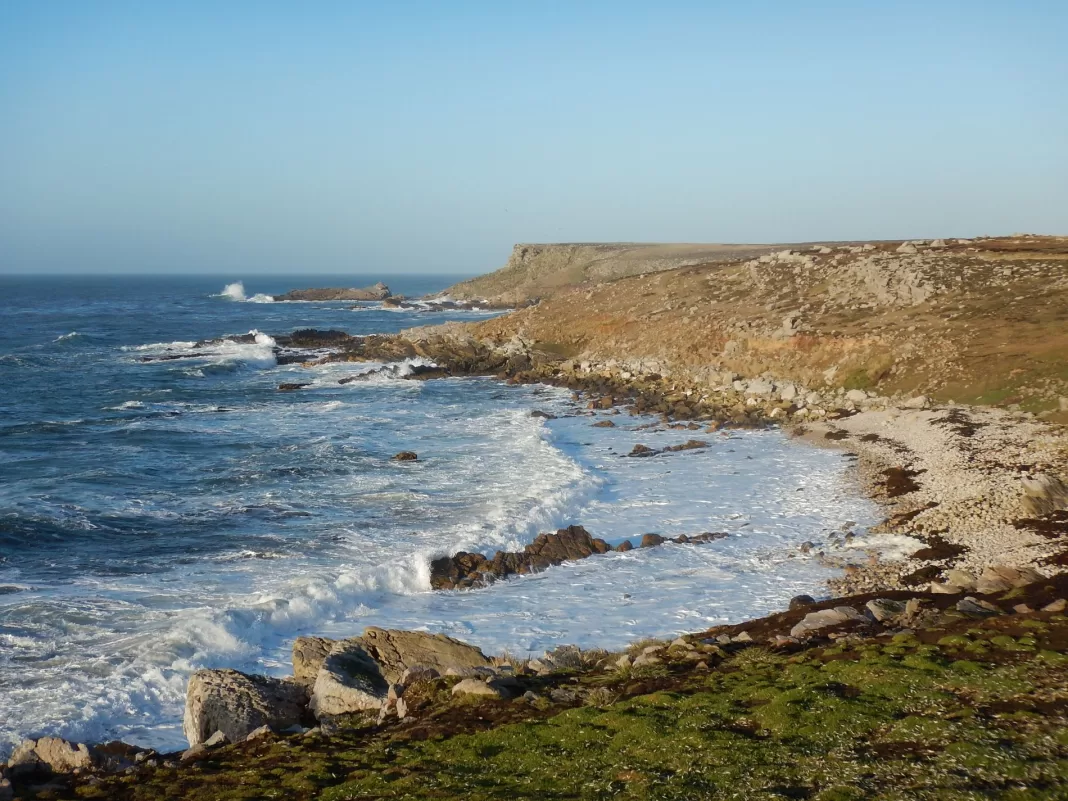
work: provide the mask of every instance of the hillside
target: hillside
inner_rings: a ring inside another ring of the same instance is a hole
[[[783,247],[766,245],[607,243],[596,244],[516,244],[506,266],[495,272],[460,283],[447,290],[445,294],[460,299],[483,299],[498,304],[519,305],[529,300],[543,298],[563,289],[579,285],[594,284],[619,278],[726,259],[757,256]]]
[[[764,375],[794,381],[811,388],[858,389],[885,395],[926,393],[936,399],[1030,411],[1052,421],[1068,422],[1068,238],[1019,236],[990,239],[833,245],[774,250],[769,246],[714,251],[678,246],[674,258],[662,246],[619,250],[619,246],[553,246],[534,255],[518,246],[507,268],[461,286],[463,291],[489,291],[507,286],[517,293],[555,284],[556,290],[538,305],[474,326],[476,336],[502,344],[516,337],[540,349],[580,361],[609,361],[632,372],[667,372],[706,385],[729,385],[733,376],[752,378]],[[698,262],[670,269],[671,258]],[[564,288],[565,277],[582,284]]]

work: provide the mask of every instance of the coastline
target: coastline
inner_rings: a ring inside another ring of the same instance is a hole
[[[697,654],[706,671],[721,663],[729,673],[733,658],[755,646],[781,654],[819,652],[837,641],[863,643],[874,638],[934,630],[940,647],[966,625],[990,627],[989,638],[1020,638],[1018,623],[1006,623],[1003,616],[1044,626],[1060,626],[1068,587],[1063,578],[1066,551],[1058,541],[1067,528],[1055,512],[1067,499],[1058,477],[1066,475],[1068,441],[1062,429],[1028,411],[986,408],[937,400],[924,394],[890,393],[778,376],[769,370],[749,374],[660,357],[635,359],[627,350],[578,350],[524,334],[522,324],[538,320],[540,306],[487,322],[410,329],[399,334],[353,337],[337,332],[300,331],[276,339],[283,348],[332,348],[307,363],[425,360],[407,379],[426,380],[450,376],[484,375],[515,383],[543,383],[572,390],[575,400],[593,410],[660,415],[663,426],[693,432],[735,427],[777,427],[813,447],[832,448],[857,457],[853,480],[886,513],[874,532],[916,539],[916,553],[894,562],[871,553],[866,561],[841,562],[833,554],[820,556],[843,575],[829,581],[826,601],[803,600],[783,613],[702,632],[577,664],[545,656],[542,669],[531,667],[537,660],[518,660],[520,682],[497,694],[485,693],[490,704],[515,700],[516,685],[540,698],[538,681],[556,685],[577,671],[579,683],[610,675],[608,684],[619,699],[657,691],[644,684],[636,690],[614,684],[634,670],[669,671],[668,688],[691,681]],[[252,749],[285,747],[293,737],[344,738],[347,725],[369,744],[395,730],[419,726],[404,715],[396,723],[383,719],[321,724],[289,736],[277,726],[250,732],[261,745],[239,743],[230,736],[184,757],[130,749],[125,760],[106,762],[99,747],[63,745],[86,755],[79,769],[92,783],[74,781],[81,798],[89,786],[117,787],[102,777],[121,764],[128,775],[177,776],[192,782],[201,763],[242,758]],[[403,686],[382,710],[395,709],[397,698],[410,698],[413,711],[455,713],[455,686],[469,679],[491,685],[509,679],[508,660],[498,660],[486,676],[447,675],[433,679],[430,701],[403,695]],[[539,707],[525,695],[528,705],[496,719],[489,728],[557,715],[589,703],[589,694]],[[797,626],[820,614],[832,621],[798,632]],[[1056,641],[1045,643],[1046,652],[1059,654],[1065,649]],[[445,733],[446,737],[471,731],[469,722]]]

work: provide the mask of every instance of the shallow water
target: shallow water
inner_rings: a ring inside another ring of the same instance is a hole
[[[291,638],[302,633],[352,635],[370,623],[442,631],[494,650],[533,654],[560,643],[616,647],[643,635],[667,635],[773,611],[798,592],[819,593],[830,571],[796,552],[800,541],[819,540],[853,522],[861,536],[877,512],[848,479],[848,460],[838,453],[805,447],[774,431],[721,434],[633,429],[653,421],[616,415],[617,428],[591,428],[592,418],[562,390],[468,378],[417,382],[375,374],[341,386],[339,379],[368,372],[370,365],[340,364],[317,369],[275,365],[268,336],[306,326],[374,333],[449,319],[474,319],[480,313],[387,311],[370,304],[266,303],[263,294],[338,279],[265,279],[223,292],[224,280],[0,280],[0,742],[48,732],[84,740],[121,739],[162,748],[178,748],[185,680],[197,666],[227,666],[285,674]],[[574,522],[613,543],[651,531],[667,535],[727,530],[728,539],[596,557],[473,592],[429,593],[428,559],[460,550],[520,548],[538,534]],[[696,436],[710,441],[709,448],[638,460],[621,457],[638,441],[657,448]],[[225,343],[195,352],[194,340],[260,330],[258,344]],[[393,287],[410,295],[440,289],[450,278]],[[389,461],[401,449],[420,453],[416,464]],[[313,383],[299,392],[278,392],[278,383]],[[198,357],[144,363],[143,357],[194,354]],[[553,420],[530,417],[533,408],[561,415]]]

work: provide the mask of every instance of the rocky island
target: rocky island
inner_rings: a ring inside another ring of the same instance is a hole
[[[415,381],[477,374],[568,387],[596,425],[616,425],[630,414],[656,414],[680,442],[658,451],[635,440],[630,456],[679,460],[724,428],[774,425],[815,446],[842,449],[856,457],[857,480],[884,509],[880,529],[918,543],[905,557],[841,561],[829,541],[802,544],[841,570],[822,597],[797,596],[781,613],[610,652],[563,647],[540,656],[487,653],[440,634],[373,628],[336,641],[308,632],[293,645],[293,676],[282,679],[218,670],[198,671],[189,685],[185,724],[190,750],[168,755],[118,744],[83,746],[48,737],[24,742],[4,769],[0,797],[117,799],[608,798],[901,799],[1058,798],[1068,781],[1068,344],[1068,238],[1014,237],[788,245],[521,245],[503,270],[449,289],[449,298],[528,307],[490,320],[363,337],[338,332],[300,331],[274,337],[280,350],[316,349],[311,364],[422,361],[401,377]],[[522,552],[439,554],[430,577],[439,590],[476,592],[487,583],[606,553],[610,534],[575,526],[539,538]],[[712,541],[721,534],[678,532],[677,543]],[[679,547],[658,537],[641,547]]]
[[[363,288],[313,288],[292,290],[274,298],[275,302],[294,301],[382,301],[392,297],[392,293],[386,284],[379,282],[369,287]]]

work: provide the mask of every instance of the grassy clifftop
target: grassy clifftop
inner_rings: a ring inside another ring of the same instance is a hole
[[[1023,236],[963,241],[809,246],[760,254],[727,252],[675,270],[639,270],[638,251],[630,253],[629,276],[596,281],[589,266],[582,284],[558,289],[536,306],[478,325],[477,334],[502,343],[517,335],[548,350],[579,359],[596,359],[682,371],[715,383],[724,370],[751,377],[767,373],[814,387],[841,387],[891,393],[926,393],[940,400],[995,405],[1039,413],[1053,421],[1068,422],[1068,238]],[[487,287],[520,269],[515,265],[471,284]]]
[[[543,298],[569,287],[592,284],[643,273],[655,272],[732,257],[757,255],[774,250],[775,246],[761,245],[608,243],[597,244],[519,244],[515,246],[506,266],[492,273],[460,283],[447,290],[448,295],[461,299],[486,299],[498,304],[521,304],[529,300]]]

